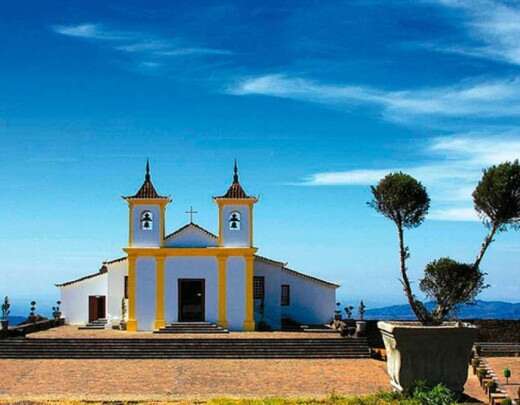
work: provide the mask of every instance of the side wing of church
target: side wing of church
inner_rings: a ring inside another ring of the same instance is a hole
[[[152,183],[148,162],[145,181],[135,195],[124,197],[129,206],[129,238],[124,257],[103,263],[99,272],[71,281],[59,284],[63,313],[67,323],[81,325],[101,319],[108,321],[106,326],[117,325],[125,319],[128,331],[150,331],[160,329],[173,322],[210,322],[231,330],[253,331],[256,327],[280,329],[284,319],[304,324],[322,324],[331,320],[335,307],[337,285],[290,269],[283,263],[260,256],[253,244],[253,208],[258,199],[246,194],[240,183],[235,162],[233,181],[226,194],[214,198],[218,211],[219,231],[216,235],[191,222],[169,235],[165,234],[165,209],[172,199],[158,194]]]

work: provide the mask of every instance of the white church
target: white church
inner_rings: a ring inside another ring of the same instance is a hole
[[[158,194],[151,181],[149,164],[147,163],[144,183],[135,195],[124,197],[129,207],[129,238],[124,257],[104,262],[98,272],[56,285],[60,290],[63,316],[68,324],[81,325],[100,319],[107,319],[107,328],[126,320],[127,331],[157,331],[172,323],[183,322],[208,322],[230,330],[253,331],[260,322],[275,330],[280,329],[284,319],[303,324],[323,324],[331,320],[335,307],[337,285],[290,269],[285,263],[259,256],[253,242],[254,218],[253,209],[258,199],[245,193],[239,181],[236,162],[232,184],[224,195],[213,198],[217,206],[219,227],[217,235],[191,222],[169,234],[165,233],[165,211],[172,198]]]

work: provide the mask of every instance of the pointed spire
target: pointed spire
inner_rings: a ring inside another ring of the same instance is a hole
[[[169,197],[159,195],[152,184],[150,170],[150,163],[148,158],[147,160],[145,170],[145,179],[141,187],[134,196],[127,196],[123,198],[132,198],[132,199],[136,198],[159,199],[169,199]]]
[[[145,181],[150,181],[151,179],[150,172],[150,168],[149,159],[147,158],[146,168]]]
[[[237,160],[236,158],[234,161],[234,170],[233,183],[239,183],[238,171]]]
[[[233,182],[227,191],[223,196],[215,197],[216,198],[221,198],[242,199],[248,199],[253,197],[248,196],[239,183],[238,166],[236,158],[234,161],[233,176]]]

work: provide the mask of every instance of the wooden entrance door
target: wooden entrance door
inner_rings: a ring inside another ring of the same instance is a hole
[[[106,318],[106,296],[89,296],[89,322],[99,319]]]
[[[204,321],[204,309],[205,299],[204,295],[205,289],[205,279],[178,279],[178,302],[179,314],[178,319],[182,322],[189,322]]]

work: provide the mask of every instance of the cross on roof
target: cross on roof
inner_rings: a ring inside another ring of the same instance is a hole
[[[197,212],[199,211],[194,211],[192,206],[190,206],[190,209],[184,213],[189,214],[190,218],[190,223],[193,223],[193,214],[199,213]]]

